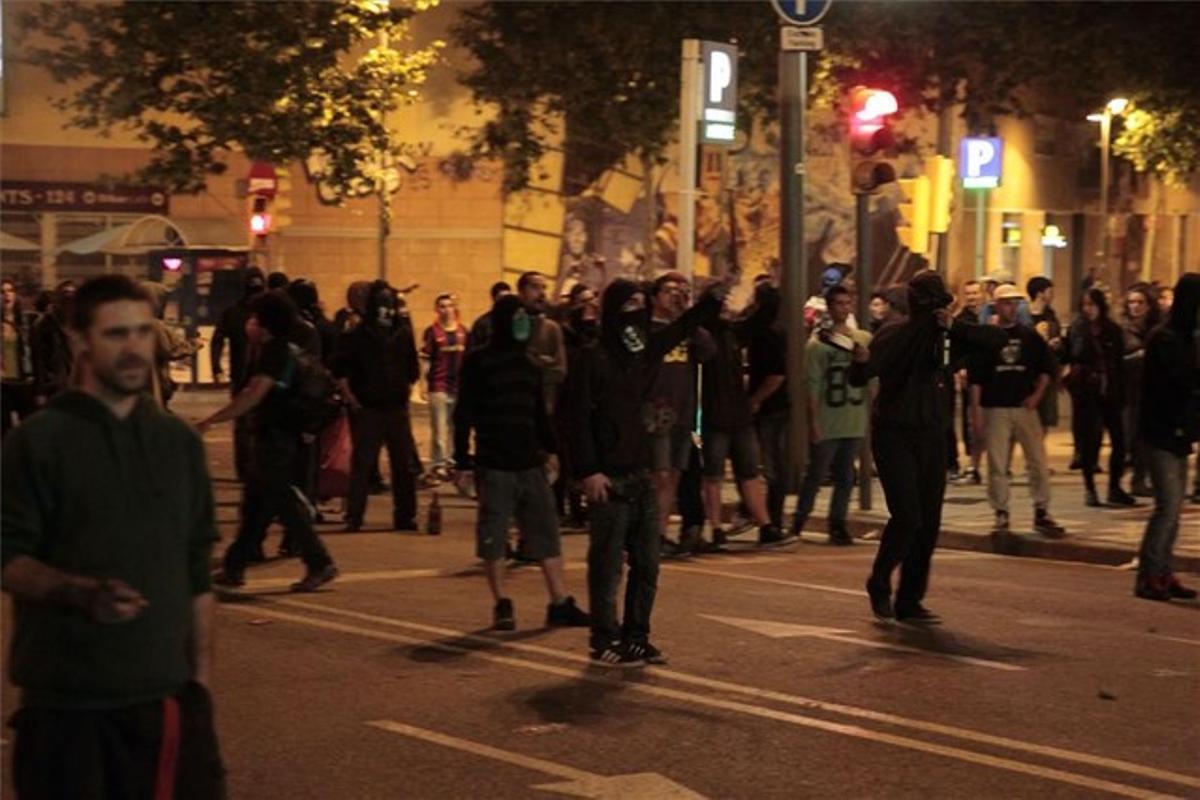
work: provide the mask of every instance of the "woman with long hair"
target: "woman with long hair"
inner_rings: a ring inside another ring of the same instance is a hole
[[[1136,496],[1151,497],[1151,491],[1146,482],[1147,474],[1146,462],[1148,454],[1138,434],[1144,369],[1145,345],[1150,333],[1159,323],[1161,319],[1155,290],[1148,283],[1136,283],[1125,293],[1122,323],[1125,339],[1125,351],[1123,363],[1126,394],[1123,416],[1126,438],[1126,451],[1130,458],[1132,469],[1132,480],[1131,493]]]
[[[3,435],[7,433],[13,425],[14,417],[19,421],[33,411],[32,382],[33,373],[29,319],[24,314],[14,281],[5,278],[2,283],[3,306],[0,318],[3,334],[3,350],[0,356],[0,368],[2,372],[2,396],[1,400],[3,423]]]
[[[1140,550],[1135,595],[1150,600],[1195,599],[1198,592],[1182,585],[1171,569],[1172,550],[1178,533],[1186,488],[1187,462],[1194,443],[1200,438],[1200,339],[1196,336],[1200,323],[1200,273],[1187,273],[1181,277],[1174,290],[1174,303],[1165,322],[1151,332],[1146,344],[1145,381],[1142,392],[1140,431],[1147,448],[1147,462],[1154,490],[1154,513],[1148,521]]]
[[[1099,457],[1103,433],[1107,430],[1111,445],[1107,501],[1109,505],[1128,506],[1137,504],[1120,486],[1124,469],[1126,453],[1123,418],[1125,391],[1123,367],[1124,337],[1121,327],[1110,319],[1107,297],[1102,289],[1093,287],[1085,291],[1080,300],[1079,314],[1069,329],[1067,358],[1071,366],[1065,382],[1071,395],[1075,444],[1079,452],[1088,506],[1099,507],[1101,503],[1096,492],[1094,477],[1099,467]]]

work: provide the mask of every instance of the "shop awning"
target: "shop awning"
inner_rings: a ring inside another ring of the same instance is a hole
[[[163,248],[187,249],[223,249],[237,251],[248,251],[248,234],[239,223],[225,218],[170,218],[158,215],[149,215],[127,224],[105,230],[61,246],[57,250],[82,255],[101,253],[115,255],[140,255]]]
[[[9,251],[13,251],[36,252],[41,250],[40,246],[23,238],[1,231],[0,232],[0,250]]]

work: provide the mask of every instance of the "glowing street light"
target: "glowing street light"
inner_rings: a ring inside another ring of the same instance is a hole
[[[1110,230],[1108,210],[1108,195],[1110,176],[1110,143],[1112,117],[1124,114],[1129,104],[1128,98],[1118,97],[1109,100],[1101,113],[1094,113],[1087,116],[1088,122],[1098,122],[1100,126],[1101,170],[1100,203],[1100,214],[1103,227],[1101,243],[1101,248],[1098,254],[1102,266],[1107,270],[1107,260],[1110,247]]]

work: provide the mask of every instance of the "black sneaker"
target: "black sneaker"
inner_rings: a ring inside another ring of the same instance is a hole
[[[845,527],[838,525],[830,527],[829,534],[829,544],[836,546],[849,546],[853,545],[853,539]]]
[[[393,518],[393,530],[400,532],[414,532],[420,530],[415,519],[407,519]]]
[[[613,642],[602,647],[593,648],[590,654],[593,663],[599,666],[624,669],[644,667],[646,663],[644,659],[631,652],[625,644],[618,642]]]
[[[578,608],[573,597],[568,595],[561,603],[547,605],[546,626],[573,627],[585,627],[590,626],[591,621],[588,613]]]
[[[964,482],[968,482],[974,485],[982,485],[982,477],[980,471],[977,469],[971,469],[964,480]]]
[[[231,588],[239,588],[245,585],[244,571],[226,568],[224,568],[211,577],[211,582],[218,587]]]
[[[892,621],[895,617],[890,594],[890,589],[878,586],[868,579],[866,588],[870,601],[872,612],[879,621],[886,622]]]
[[[642,642],[628,642],[625,647],[628,653],[633,656],[639,658],[647,664],[656,665],[664,665],[668,663],[668,659],[661,651],[648,641]]]
[[[290,588],[292,592],[302,593],[315,592],[322,586],[332,581],[338,576],[339,572],[336,566],[331,563],[319,569],[309,569],[304,577],[299,581],[292,584]]]
[[[1010,532],[1010,521],[1008,512],[1004,511],[996,511],[994,517],[994,521],[991,533],[994,536],[1002,536]]]
[[[1195,600],[1198,595],[1197,591],[1180,583],[1178,577],[1170,573],[1167,577],[1167,590],[1171,598],[1176,599]]]
[[[769,524],[759,527],[758,546],[775,546],[787,543],[797,538],[789,532],[786,533],[776,526]]]
[[[685,546],[683,538],[677,543],[663,537],[660,541],[660,554],[663,559],[681,559],[689,557],[692,553],[692,545]]]
[[[494,607],[493,617],[494,617],[493,629],[499,631],[514,631],[516,628],[516,623],[513,604],[511,600],[506,597],[497,601]]]
[[[1060,539],[1065,537],[1066,533],[1065,528],[1059,524],[1045,511],[1039,510],[1035,514],[1035,518],[1033,524],[1034,531],[1048,539]]]
[[[1119,487],[1113,487],[1109,489],[1107,497],[1107,504],[1111,506],[1124,507],[1134,507],[1138,505],[1136,499]]]
[[[1104,506],[1100,501],[1095,490],[1085,490],[1085,506],[1096,508]]]
[[[897,608],[895,612],[895,617],[898,622],[914,625],[929,626],[940,625],[942,621],[940,617],[923,606],[919,603],[909,608]]]

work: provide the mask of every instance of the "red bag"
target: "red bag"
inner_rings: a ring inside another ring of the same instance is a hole
[[[319,499],[324,500],[348,495],[352,449],[352,442],[348,417],[343,411],[320,435],[320,457],[317,480],[317,495]]]

